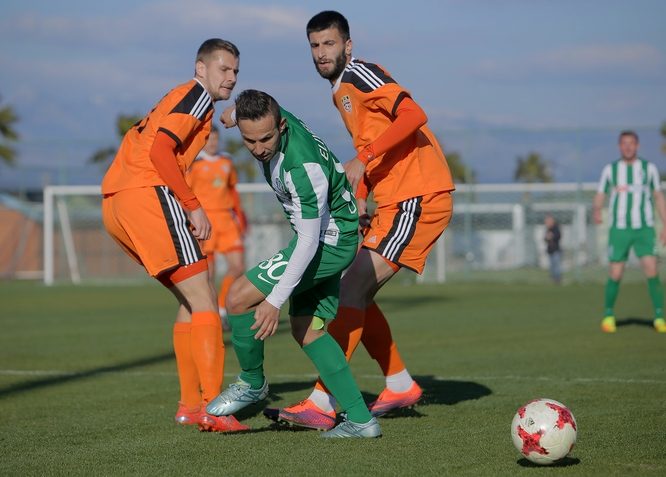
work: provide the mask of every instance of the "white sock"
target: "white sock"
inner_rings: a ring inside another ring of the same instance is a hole
[[[334,397],[327,393],[318,389],[314,389],[311,394],[308,398],[310,400],[318,407],[322,410],[329,413],[335,410],[336,405],[336,401]]]
[[[414,382],[412,378],[406,368],[404,370],[395,374],[386,377],[386,387],[391,391],[400,393],[408,391]]]

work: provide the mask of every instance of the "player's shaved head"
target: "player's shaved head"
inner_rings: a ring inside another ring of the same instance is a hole
[[[307,24],[306,28],[306,32],[308,36],[313,32],[318,32],[332,28],[336,28],[340,33],[344,41],[347,41],[350,37],[350,30],[348,21],[343,15],[336,11],[329,10],[327,11],[323,11],[312,17]]]
[[[235,101],[236,113],[236,117],[237,121],[244,120],[256,121],[264,117],[269,114],[273,116],[276,126],[280,123],[281,117],[280,108],[278,103],[273,97],[266,93],[261,91],[249,89],[241,92],[237,97]]]
[[[220,50],[226,51],[232,54],[235,58],[239,58],[240,54],[238,48],[234,44],[229,41],[217,38],[207,40],[202,43],[197,52],[196,61],[206,61],[210,56],[212,54]]]

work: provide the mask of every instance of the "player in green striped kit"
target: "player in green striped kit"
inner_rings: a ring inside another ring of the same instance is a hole
[[[655,236],[655,215],[658,214],[662,225],[660,236],[661,242],[666,245],[666,202],[661,189],[659,173],[655,165],[637,156],[639,142],[637,134],[632,131],[623,131],[619,137],[619,147],[622,157],[604,168],[597,193],[594,199],[594,218],[596,223],[602,223],[601,211],[607,194],[610,194],[609,207],[610,225],[608,250],[610,265],[610,269],[605,291],[605,316],[601,324],[602,331],[612,333],[616,331],[616,323],[613,311],[625,265],[632,247],[639,260],[648,282],[649,293],[654,307],[654,327],[657,332],[666,333],[666,322],[664,318],[664,292],[658,275],[657,260],[657,246]]]
[[[262,165],[265,178],[273,189],[295,234],[288,246],[250,270],[233,284],[227,298],[233,345],[242,370],[237,382],[231,385],[207,406],[207,411],[214,415],[230,415],[247,406],[266,398],[269,387],[263,372],[264,340],[276,332],[280,308],[288,299],[292,334],[316,368],[323,380],[346,414],[346,419],[336,427],[324,433],[321,437],[380,437],[381,431],[376,419],[371,416],[355,382],[340,346],[325,330],[326,321],[335,318],[337,311],[341,272],[350,265],[356,253],[358,244],[358,210],[342,166],[325,144],[294,116],[280,107],[270,95],[256,90],[246,90],[236,98],[234,118],[226,111],[222,120],[228,128],[237,122],[244,144]]]

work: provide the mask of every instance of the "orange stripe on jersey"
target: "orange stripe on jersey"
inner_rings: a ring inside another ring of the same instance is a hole
[[[184,174],[205,144],[210,131],[213,112],[213,101],[209,94],[198,81],[194,79],[176,87],[165,95],[157,104],[152,111],[126,133],[114,160],[102,181],[102,194],[110,194],[123,190],[141,187],[147,187],[166,184],[157,171],[150,158],[150,153],[158,131],[166,133],[179,145],[176,159],[180,170]]]
[[[388,204],[401,202],[407,199],[437,192],[454,190],[454,185],[445,157],[432,131],[425,125],[387,152],[368,163],[366,170],[366,179],[376,201],[380,204]],[[352,59],[333,88],[333,100],[353,140],[355,149],[359,152],[371,144],[387,130],[395,120],[398,107],[405,97],[411,97],[408,91],[403,88],[380,66]]]
[[[232,161],[229,157],[222,155],[212,157],[204,157],[202,152],[202,156],[192,164],[187,174],[187,180],[194,193],[205,210],[209,211],[229,209],[233,209],[235,206],[234,190],[237,183],[237,174]]]

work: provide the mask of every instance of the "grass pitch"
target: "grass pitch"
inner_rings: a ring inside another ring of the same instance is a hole
[[[476,283],[414,286],[388,285],[377,299],[388,317],[408,367],[426,391],[423,405],[382,421],[383,439],[323,442],[315,431],[278,430],[261,416],[261,405],[240,416],[254,431],[241,435],[204,434],[172,423],[178,397],[177,377],[170,343],[174,300],[156,284],[129,287],[61,286],[47,289],[37,284],[4,282],[0,284],[0,475],[399,475],[666,475],[666,337],[653,333],[647,292],[644,283],[626,284],[621,290],[617,311],[620,326],[616,335],[603,335],[598,328],[603,288],[599,285],[509,285]],[[548,397],[567,403],[579,423],[578,442],[569,460],[555,468],[536,468],[520,457],[510,442],[509,424],[518,406],[535,397]],[[277,335],[267,341],[266,366],[272,390],[266,405],[288,405],[306,396],[312,383],[314,368],[292,340],[284,321]],[[368,401],[384,386],[376,365],[360,347],[351,366]],[[239,371],[236,359],[229,343],[226,363],[226,383]]]

